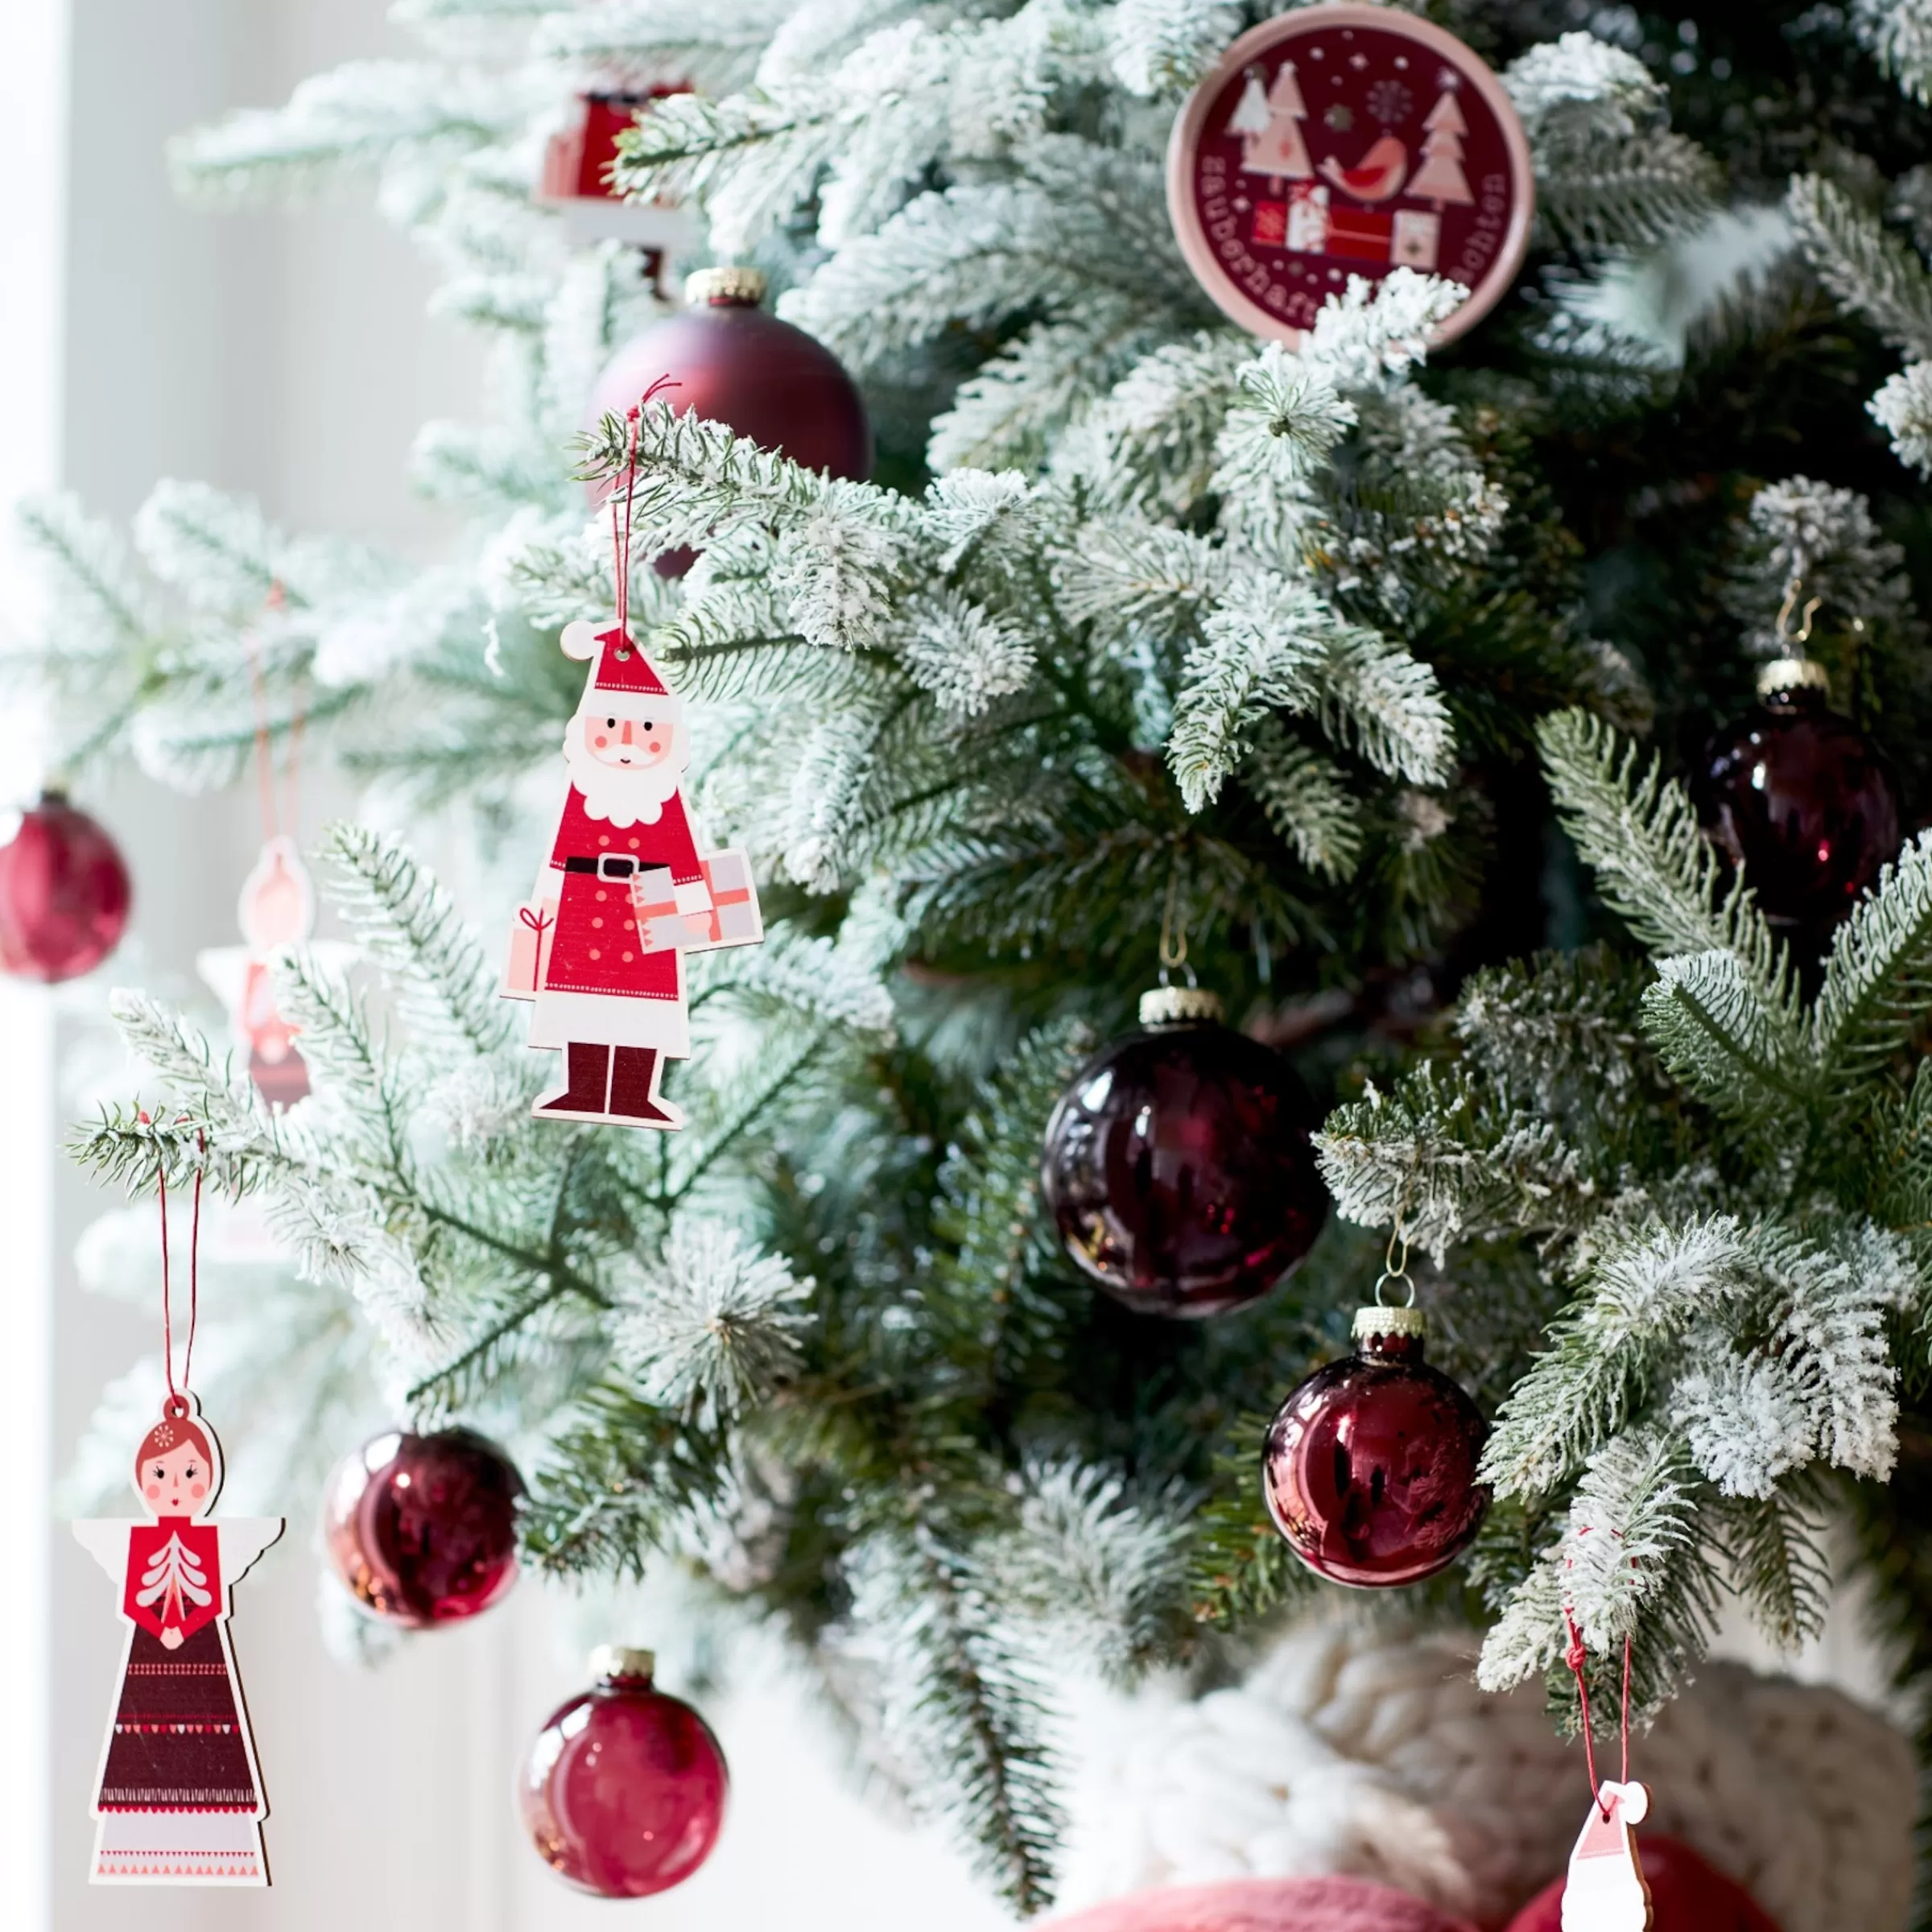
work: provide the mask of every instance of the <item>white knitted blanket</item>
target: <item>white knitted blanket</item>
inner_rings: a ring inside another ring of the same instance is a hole
[[[1539,1686],[1493,1697],[1474,1686],[1472,1649],[1462,1638],[1322,1622],[1292,1629],[1241,1685],[1191,1700],[1170,1683],[1084,1712],[1062,1901],[1068,1907],[1147,1888],[1238,1876],[1346,1873],[1385,1880],[1486,1927],[1497,1926],[1563,1869],[1589,1794],[1581,1747],[1556,1738]],[[1679,1836],[1741,1883],[1787,1932],[1903,1932],[1909,1905],[1917,1777],[1909,1748],[1894,1727],[1839,1693],[1715,1662],[1633,1744],[1632,1770],[1654,1794],[1649,1829]]]

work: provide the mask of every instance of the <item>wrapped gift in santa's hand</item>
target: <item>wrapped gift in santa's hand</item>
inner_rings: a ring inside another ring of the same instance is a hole
[[[713,852],[701,859],[702,887],[707,902],[702,910],[692,910],[696,886],[679,887],[669,867],[646,868],[634,878],[632,898],[640,938],[647,953],[667,950],[706,951],[760,943],[765,934],[749,860],[743,851],[729,848]]]

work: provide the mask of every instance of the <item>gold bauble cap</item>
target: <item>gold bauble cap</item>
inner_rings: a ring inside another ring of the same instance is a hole
[[[1365,1306],[1357,1309],[1352,1323],[1352,1336],[1358,1341],[1389,1336],[1416,1338],[1426,1333],[1426,1318],[1421,1308],[1400,1306]]]
[[[1825,667],[1814,659],[1783,657],[1762,665],[1757,674],[1756,690],[1761,698],[1797,689],[1807,688],[1828,692],[1829,676]]]
[[[753,266],[724,265],[697,270],[686,278],[685,296],[688,307],[712,305],[756,306],[762,303],[768,290],[768,279],[762,271]]]
[[[589,1662],[592,1678],[601,1680],[650,1679],[654,1673],[654,1653],[649,1649],[612,1645],[598,1645],[591,1654]]]
[[[1208,989],[1195,987],[1167,986],[1149,990],[1141,996],[1138,1009],[1139,1023],[1144,1027],[1179,1024],[1220,1022],[1224,1016],[1224,1006],[1220,997]]]

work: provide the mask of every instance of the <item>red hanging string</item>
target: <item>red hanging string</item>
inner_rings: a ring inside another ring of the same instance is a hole
[[[157,1166],[157,1185],[160,1213],[164,1363],[168,1394],[165,1412],[178,1419],[190,1413],[187,1396],[191,1388],[192,1357],[198,1319],[198,1265],[200,1223],[205,1153],[205,1131],[197,1129],[198,1158],[192,1191],[190,1263],[190,1304],[181,1377],[177,1386],[172,1365],[171,1278],[165,1158]],[[143,1125],[151,1125],[151,1117],[143,1109],[138,1117]]]
[[[1592,1799],[1607,1820],[1612,1814],[1603,1804],[1597,1773],[1586,1670],[1588,1653],[1571,1608],[1567,1601],[1562,1608],[1567,1637],[1565,1660],[1575,1680],[1579,1695],[1587,1773]],[[1620,1782],[1628,1783],[1629,1774],[1629,1719],[1632,1643],[1627,1634],[1624,1642],[1620,1715]]]
[[[291,837],[299,836],[298,762],[306,708],[299,703],[291,717],[285,781],[286,811],[278,813],[272,761],[272,728],[265,672],[256,637],[251,629],[243,633],[254,711],[254,754],[264,843],[277,836],[285,816]],[[270,611],[280,611],[287,600],[282,584],[272,583],[265,603]]]
[[[621,506],[617,491],[611,497],[613,527],[617,624],[618,630],[627,632],[634,497],[637,475],[636,456],[642,409],[663,391],[682,386],[667,374],[654,381],[627,412],[625,453]]]

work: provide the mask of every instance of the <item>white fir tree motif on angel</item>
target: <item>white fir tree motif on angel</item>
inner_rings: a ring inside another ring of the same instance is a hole
[[[135,1486],[149,1518],[76,1521],[74,1532],[121,1591],[120,1613],[129,1626],[116,1702],[100,1760],[93,1811],[97,1823],[90,1879],[100,1884],[263,1886],[269,1882],[260,1827],[267,1810],[227,1627],[232,1587],[284,1529],[282,1518],[207,1521],[221,1484],[219,1446],[191,1395],[178,1392],[164,1402],[162,1421],[143,1439],[134,1466]]]

